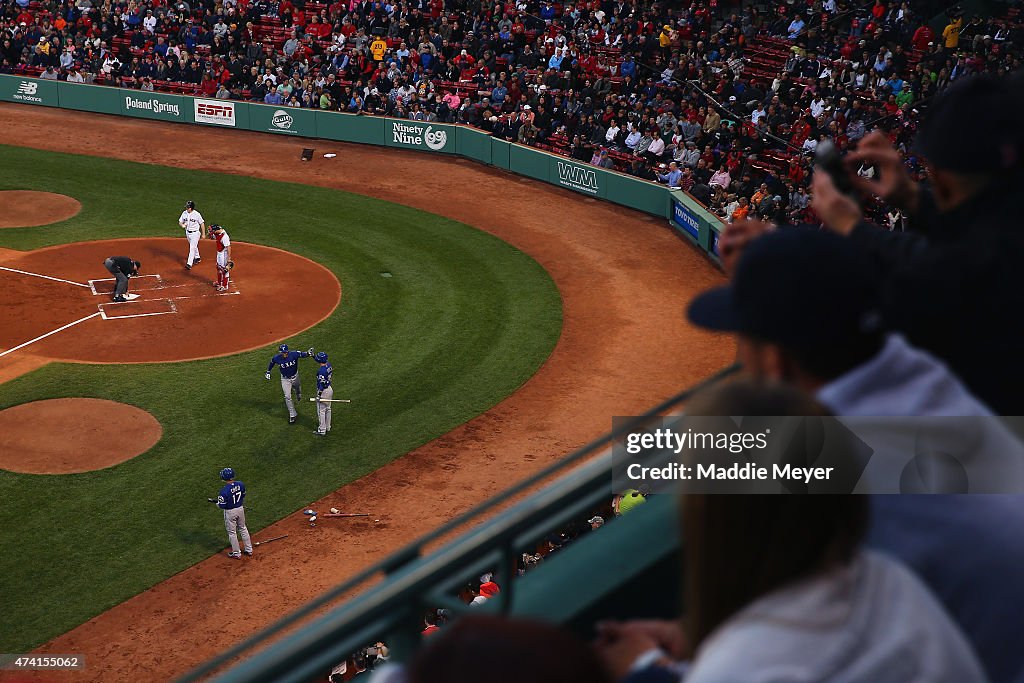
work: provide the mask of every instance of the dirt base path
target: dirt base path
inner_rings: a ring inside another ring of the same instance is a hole
[[[552,356],[518,392],[477,418],[313,505],[376,513],[380,524],[330,519],[312,529],[296,514],[261,532],[260,537],[290,533],[243,563],[214,556],[41,647],[41,651],[86,654],[88,671],[48,675],[46,680],[103,681],[166,680],[201,662],[411,540],[610,429],[612,416],[635,414],[730,362],[735,352],[729,340],[699,332],[683,323],[683,307],[693,295],[723,278],[698,252],[672,233],[665,222],[471,162],[396,150],[321,141],[309,142],[238,131],[228,131],[2,104],[0,120],[8,144],[223,172],[337,188],[404,204],[459,220],[492,233],[532,256],[551,274],[563,297],[564,329]],[[299,161],[300,148],[309,143],[318,151],[312,164]],[[338,152],[335,160],[323,160],[322,152]],[[54,136],[56,130],[74,130],[73,136]]]

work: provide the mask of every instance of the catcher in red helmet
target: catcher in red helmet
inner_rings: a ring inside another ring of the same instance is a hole
[[[217,257],[217,281],[213,283],[218,292],[228,292],[230,284],[230,271],[234,268],[234,263],[231,259],[231,242],[229,237],[223,226],[216,224],[212,224],[209,229],[209,237],[216,241]]]

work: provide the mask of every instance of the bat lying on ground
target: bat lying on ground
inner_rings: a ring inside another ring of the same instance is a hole
[[[258,541],[253,543],[254,546],[258,546],[272,542],[278,540],[285,538],[289,535],[287,534],[269,539],[262,541]]]
[[[345,399],[319,399],[312,397],[308,399],[311,402],[321,401],[322,402],[340,402],[351,403],[351,400]]]
[[[370,516],[370,513],[325,513],[319,516],[323,517],[357,517]]]

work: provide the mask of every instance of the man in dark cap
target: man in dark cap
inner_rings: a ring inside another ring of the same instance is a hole
[[[885,334],[880,313],[880,292],[870,263],[860,250],[852,249],[842,237],[827,232],[801,228],[775,229],[753,240],[738,258],[730,285],[700,294],[690,305],[688,313],[691,322],[704,328],[737,333],[738,357],[747,372],[759,378],[792,383],[813,394],[837,415],[991,415],[990,411],[971,395],[943,364],[929,354],[911,346],[899,334]]]
[[[130,277],[138,276],[141,266],[140,262],[125,256],[113,256],[105,259],[103,266],[115,277],[115,289],[113,294],[112,301],[116,303],[125,303],[128,299],[124,296],[127,293]]]
[[[871,257],[881,276],[885,295],[883,307],[886,324],[904,333],[914,345],[930,350],[951,365],[972,391],[1002,415],[1024,415],[1024,392],[1007,377],[1024,378],[1024,355],[1019,352],[1019,340],[1024,338],[1024,324],[1018,312],[1024,309],[1024,227],[1019,208],[1019,193],[1024,184],[1024,129],[1018,121],[1024,97],[1008,80],[982,76],[957,81],[929,107],[915,141],[915,152],[925,159],[930,183],[921,186],[911,179],[899,154],[881,133],[869,134],[846,159],[849,170],[867,162],[880,170],[874,179],[860,178],[852,169],[849,177],[861,191],[881,198],[910,217],[909,232],[891,234],[865,222],[858,200],[840,193],[826,173],[816,173],[812,184],[814,209],[829,228],[848,237]],[[967,140],[964,131],[979,131]]]
[[[828,232],[799,228],[781,228],[752,239],[735,261],[730,285],[702,293],[689,305],[688,318],[698,326],[737,334],[738,354],[746,372],[761,380],[787,382],[814,394],[818,400],[839,416],[985,416],[989,411],[933,356],[910,345],[897,334],[886,334],[879,325],[877,280],[865,255],[840,236]],[[1020,615],[1024,609],[1024,583],[1016,579],[1024,559],[1024,545],[1013,541],[1024,522],[1024,506],[1019,495],[873,495],[870,545],[896,557],[915,570],[945,606],[971,642],[992,681],[1024,681],[1024,651],[1012,644],[1019,636]],[[1020,445],[1000,424],[981,421],[992,441],[985,449],[995,455],[1019,452]],[[1009,488],[1019,491],[1017,478]]]

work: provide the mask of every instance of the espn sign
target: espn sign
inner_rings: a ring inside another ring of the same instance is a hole
[[[235,105],[233,102],[221,100],[214,100],[194,99],[195,121],[198,123],[205,123],[209,124],[234,127],[236,125],[235,118]]]

